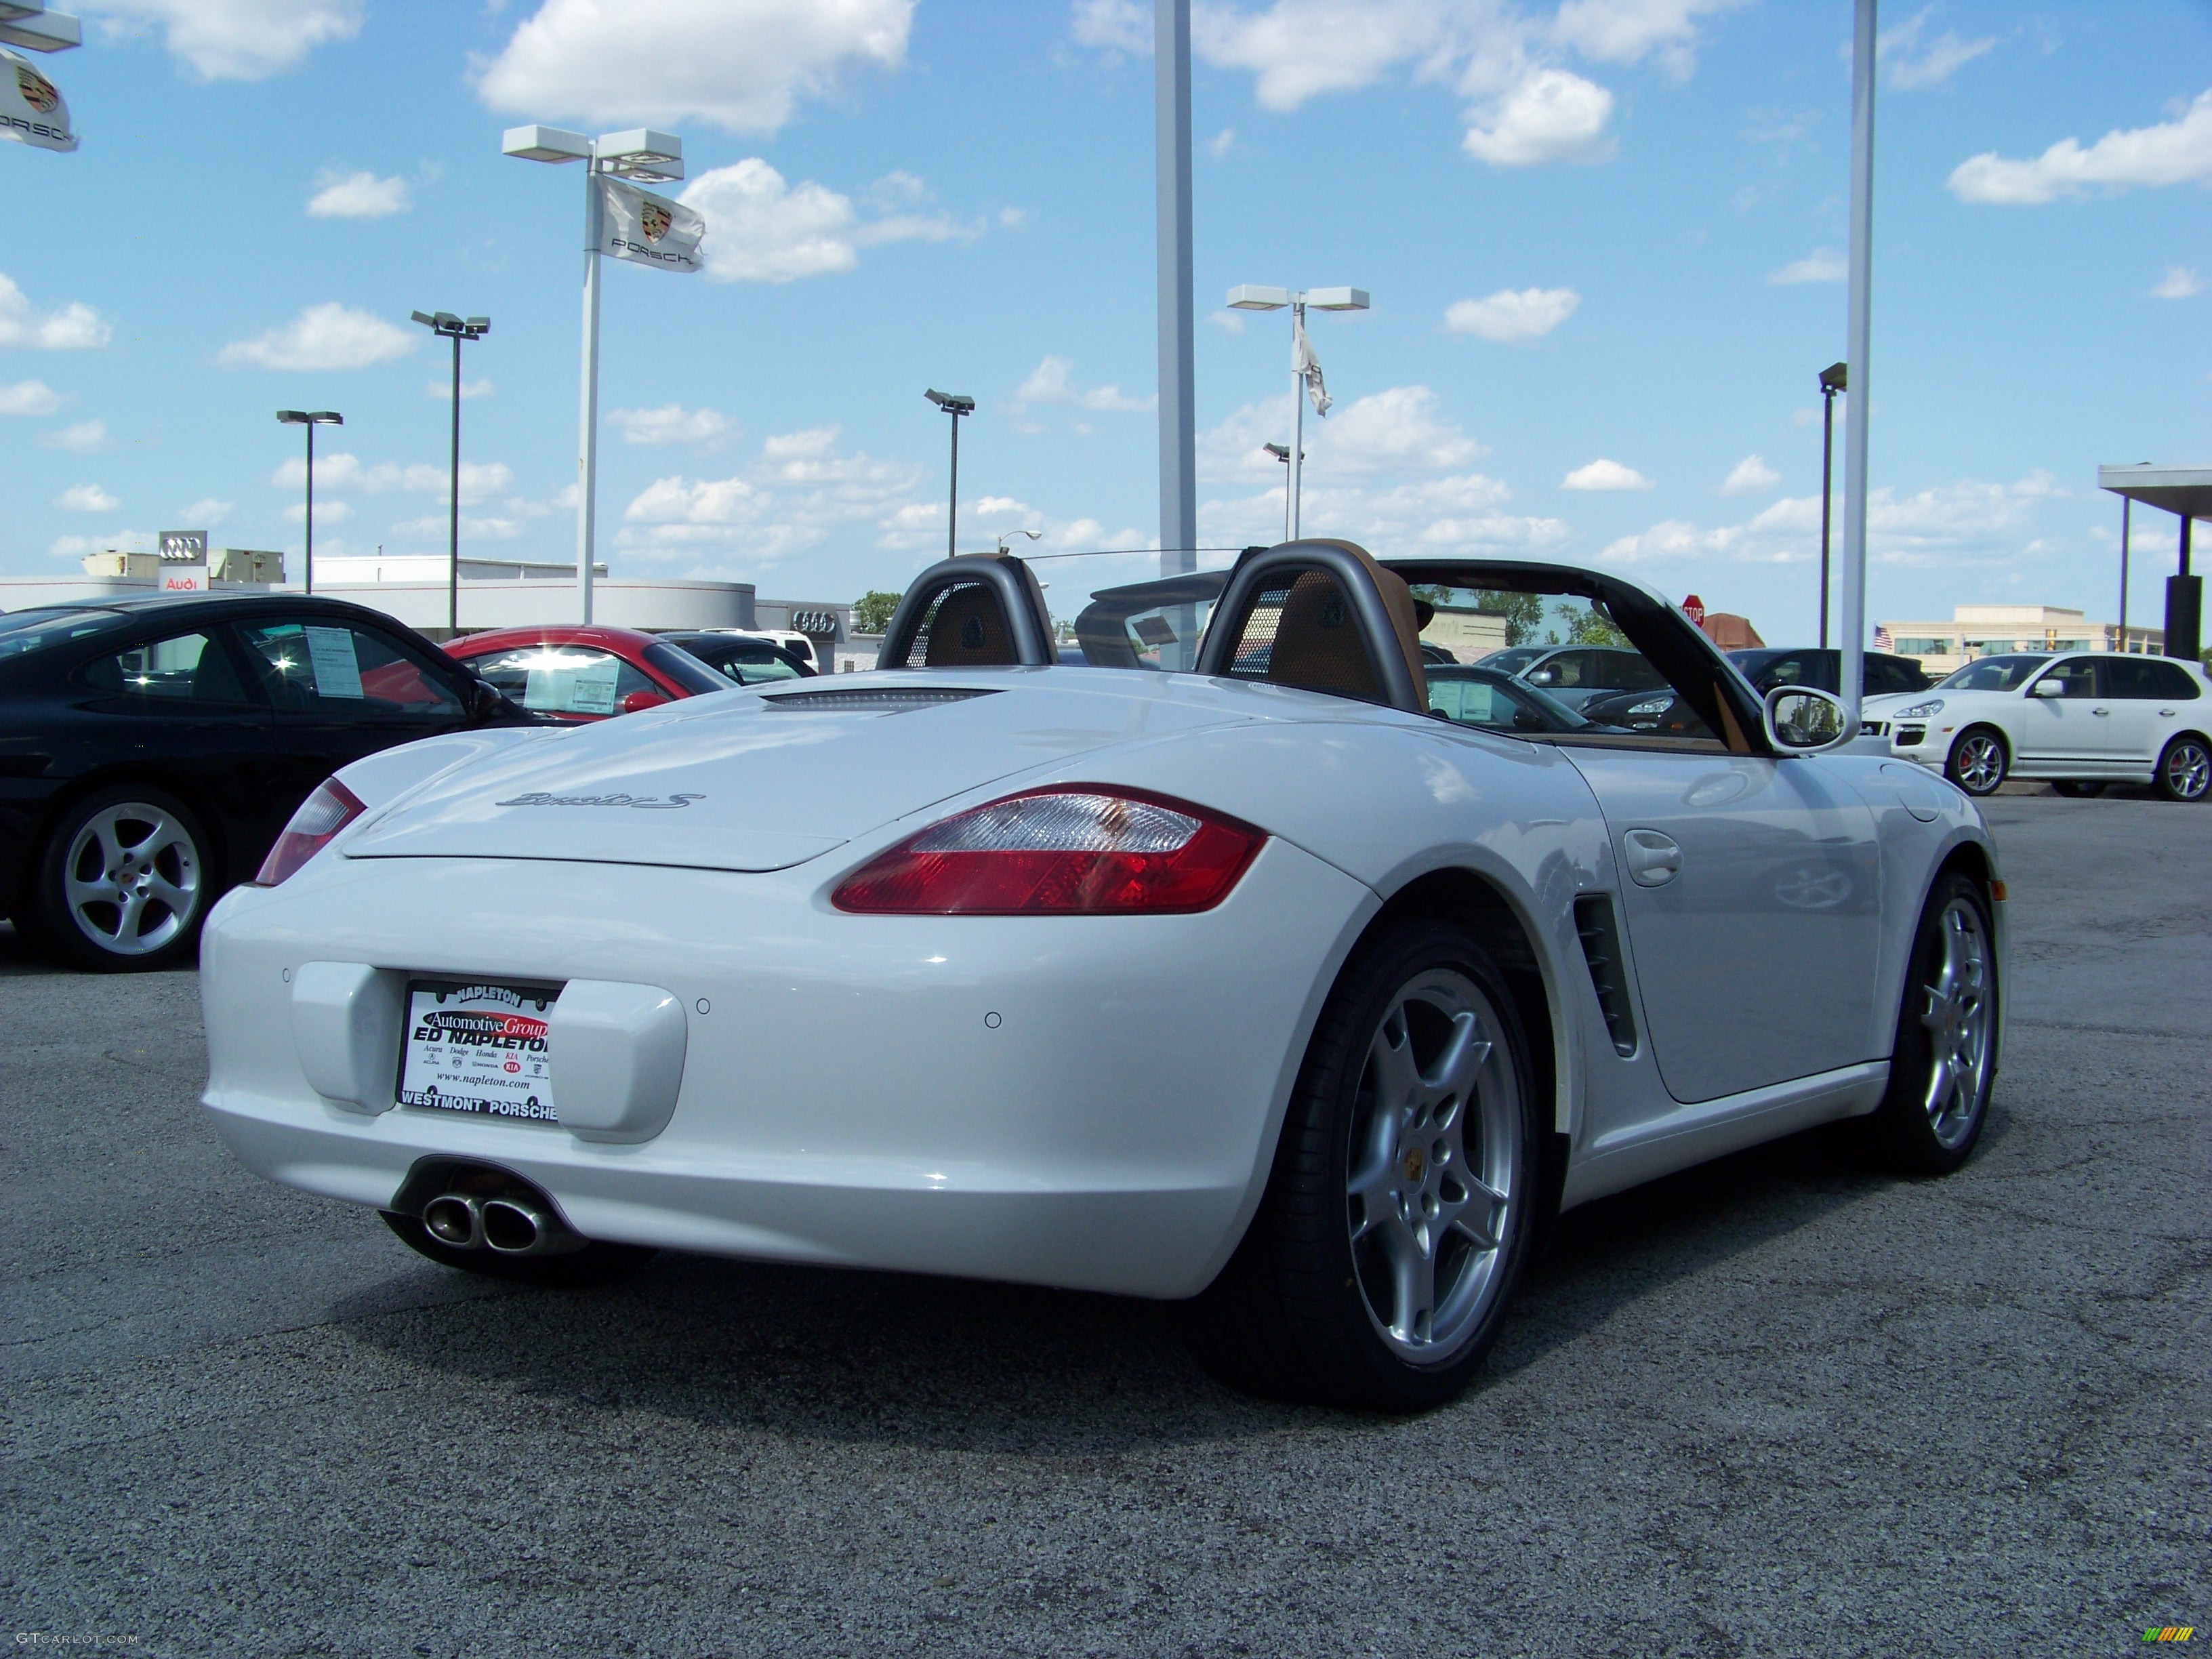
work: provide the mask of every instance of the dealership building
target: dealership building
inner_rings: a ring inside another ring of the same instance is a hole
[[[1977,658],[2011,652],[2096,651],[2160,655],[2165,638],[2163,629],[2087,621],[2083,611],[2040,605],[1957,605],[1949,621],[1889,620],[1878,624],[1888,642],[1882,648],[1919,660],[1924,672],[1937,678]]]

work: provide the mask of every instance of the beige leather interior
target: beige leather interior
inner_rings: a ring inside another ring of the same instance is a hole
[[[1312,569],[1296,576],[1275,621],[1271,641],[1255,629],[1266,628],[1267,613],[1256,609],[1245,618],[1236,658],[1256,657],[1260,649],[1272,644],[1264,678],[1273,683],[1374,702],[1382,701],[1383,695],[1376,665],[1370,659],[1355,612],[1336,577],[1323,569]],[[1369,569],[1393,625],[1394,642],[1407,666],[1420,708],[1426,708],[1427,686],[1419,645],[1416,605],[1407,584],[1352,543],[1331,542]]]
[[[953,586],[940,597],[928,623],[925,667],[968,667],[1016,665],[1019,659],[1010,624],[996,589],[977,582]]]

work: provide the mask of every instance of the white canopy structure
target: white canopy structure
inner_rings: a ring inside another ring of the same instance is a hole
[[[2101,465],[2099,470],[2099,486],[2127,500],[2175,514],[2179,520],[2178,574],[2167,580],[2164,651],[2168,657],[2195,659],[2201,654],[2202,579],[2191,573],[2191,524],[2197,518],[2212,519],[2212,467],[2184,467],[2143,464],[2133,465]],[[2127,555],[2124,532],[2123,570]]]

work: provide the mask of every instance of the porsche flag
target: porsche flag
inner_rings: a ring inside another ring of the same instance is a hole
[[[58,88],[38,68],[19,54],[0,47],[0,137],[60,152],[74,152],[79,141],[70,126],[68,109]]]
[[[602,175],[597,181],[600,194],[599,250],[604,253],[669,271],[696,272],[702,269],[699,246],[707,228],[702,216],[691,209],[615,178]]]
[[[1293,371],[1304,380],[1317,416],[1325,416],[1334,401],[1326,390],[1322,368],[1305,331],[1302,307],[1293,317]]]

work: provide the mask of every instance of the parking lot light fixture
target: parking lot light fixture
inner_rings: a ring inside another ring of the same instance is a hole
[[[947,556],[952,556],[955,551],[955,535],[957,527],[957,437],[960,419],[975,413],[975,403],[972,397],[957,394],[946,394],[930,388],[924,393],[927,398],[945,410],[951,418],[951,492],[949,507]]]
[[[432,313],[414,311],[410,319],[432,329],[435,334],[452,340],[451,478],[449,532],[449,635],[458,636],[458,519],[460,453],[461,351],[463,342],[478,340],[489,332],[489,320],[487,317],[462,318],[442,311]]]
[[[1838,362],[1819,374],[1819,383],[1823,400],[1823,483],[1821,516],[1820,591],[1819,611],[1819,642],[1821,649],[1826,648],[1829,631],[1831,519],[1833,397],[1847,389],[1847,364]]]
[[[1289,308],[1292,318],[1292,369],[1294,386],[1294,428],[1292,442],[1280,457],[1289,466],[1285,505],[1286,539],[1296,540],[1300,533],[1303,459],[1303,415],[1310,374],[1316,377],[1311,384],[1317,385],[1318,368],[1303,348],[1305,313],[1309,308],[1332,311],[1364,311],[1370,308],[1370,294],[1363,289],[1343,287],[1296,290],[1260,285],[1241,284],[1230,289],[1224,303],[1233,310],[1269,311]]]
[[[343,424],[342,414],[331,410],[312,411],[282,410],[276,412],[280,423],[302,425],[306,429],[306,468],[305,532],[303,561],[305,592],[313,593],[313,480],[315,427],[319,424]]]
[[[581,622],[592,623],[596,478],[600,247],[604,240],[594,174],[605,173],[640,183],[679,182],[685,175],[681,138],[647,128],[592,137],[567,130],[533,124],[504,131],[501,153],[513,157],[556,165],[577,160],[586,162],[585,249],[580,433],[577,576]]]

